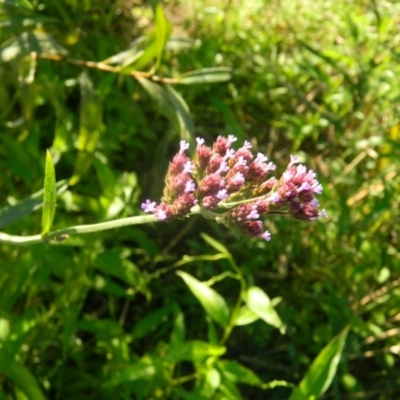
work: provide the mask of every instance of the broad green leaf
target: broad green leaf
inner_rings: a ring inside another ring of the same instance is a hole
[[[76,161],[73,175],[69,182],[70,186],[76,184],[91,165],[93,159],[93,155],[96,149],[102,130],[102,122],[101,101],[93,86],[93,84],[87,72],[85,70],[80,77],[81,96],[80,111],[80,123],[79,134],[76,146],[78,150],[78,156]]]
[[[222,355],[226,352],[226,347],[212,344],[205,342],[197,340],[183,342],[179,345],[170,349],[166,357],[167,360],[172,362],[189,361],[194,362],[199,361],[203,361],[209,357],[218,357]]]
[[[226,247],[224,246],[219,242],[208,235],[204,233],[201,233],[201,237],[210,245],[215,249],[221,253],[226,255],[230,256],[230,254]]]
[[[0,229],[23,217],[39,209],[43,206],[43,196],[44,190],[42,189],[23,200],[22,200],[15,204],[5,207],[0,210]],[[66,191],[68,187],[67,180],[63,180],[56,183],[57,196]]]
[[[160,3],[158,3],[155,8],[155,33],[157,54],[156,69],[158,69],[161,63],[162,54],[165,46],[171,34],[172,30],[172,25],[166,18]]]
[[[220,372],[215,368],[208,368],[204,371],[203,369],[201,372],[201,377],[199,381],[196,386],[196,392],[203,396],[205,396],[212,399],[214,395],[219,386],[220,386],[221,378]]]
[[[285,328],[279,316],[275,310],[271,301],[267,294],[260,288],[255,286],[248,289],[244,296],[244,300],[251,311],[255,313],[258,317],[262,319],[267,323],[281,330],[281,334],[285,332]]]
[[[263,383],[257,375],[253,371],[237,362],[238,361],[222,360],[217,361],[217,367],[226,378],[230,381],[234,383],[242,383],[255,386],[261,386]]]
[[[55,215],[56,203],[56,186],[55,171],[54,166],[50,152],[47,150],[46,156],[45,171],[44,187],[43,200],[42,221],[42,225],[41,236],[44,237],[50,231],[53,221]]]
[[[190,275],[182,271],[178,271],[177,274],[182,278],[194,295],[199,301],[202,305],[206,312],[212,319],[223,327],[227,326],[229,319],[229,309],[223,297],[214,290],[205,284],[199,281]]]
[[[192,144],[195,142],[194,137],[194,125],[187,105],[181,96],[170,86],[163,86],[144,78],[139,78],[138,80],[141,85],[157,104],[157,108],[161,114],[168,118],[176,130],[180,132],[180,137]]]
[[[67,51],[52,38],[51,36],[44,32],[22,32],[17,38],[13,38],[8,41],[3,43],[0,48],[0,62],[8,62],[17,58],[26,56],[33,52],[51,54],[66,55]]]
[[[13,381],[16,386],[25,394],[28,399],[43,400],[47,400],[43,393],[37,381],[34,376],[29,369],[25,367],[22,363],[13,359],[9,359],[6,361],[7,357],[4,354],[4,348],[0,352],[0,371]]]
[[[318,355],[312,364],[306,375],[300,383],[298,387],[294,389],[289,400],[315,400],[327,390],[331,383],[336,373],[337,369],[346,340],[349,328],[346,327],[335,337],[330,341]]]
[[[177,78],[180,84],[187,84],[185,85],[211,83],[229,81],[232,77],[232,72],[231,68],[227,67],[214,67],[212,68],[203,68],[198,70],[194,70],[180,75]]]
[[[245,305],[240,308],[238,313],[236,317],[235,324],[237,326],[241,326],[245,325],[250,324],[258,320],[260,317],[257,315],[252,311]]]

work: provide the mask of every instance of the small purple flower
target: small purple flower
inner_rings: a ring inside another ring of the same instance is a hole
[[[181,140],[180,143],[180,147],[179,154],[183,154],[185,150],[187,150],[189,147],[189,143],[184,140]]]
[[[186,183],[184,192],[187,193],[195,191],[196,187],[196,186],[193,180],[188,180]]]
[[[217,198],[221,200],[225,200],[229,196],[226,189],[224,189],[220,190],[217,194]]]
[[[194,168],[194,167],[193,163],[189,160],[185,163],[183,173],[185,173],[189,174],[193,172]]]
[[[158,209],[155,214],[157,219],[162,221],[163,220],[167,219],[167,215],[165,211],[161,209]]]
[[[148,213],[153,212],[154,212],[156,204],[156,202],[151,202],[148,198],[145,203],[142,203],[141,207],[143,211]]]
[[[197,146],[198,147],[199,147],[203,145],[205,141],[203,138],[196,137],[198,138],[196,138]]]
[[[271,235],[269,231],[265,231],[262,235],[261,237],[267,241],[270,241],[271,239]]]

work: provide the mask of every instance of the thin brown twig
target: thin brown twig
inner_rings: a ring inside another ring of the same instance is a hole
[[[53,54],[32,52],[30,57],[35,60],[38,59],[45,59],[57,62],[63,62],[74,65],[84,68],[90,68],[112,73],[121,74],[133,77],[134,79],[145,78],[149,79],[153,81],[165,84],[176,84],[180,81],[176,78],[170,78],[154,75],[152,71],[148,72],[138,71],[127,71],[119,66],[118,67],[114,67],[108,64],[101,62],[90,61],[68,58],[57,54]]]

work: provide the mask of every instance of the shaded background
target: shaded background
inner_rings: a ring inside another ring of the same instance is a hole
[[[282,298],[276,309],[288,328],[285,335],[261,321],[235,328],[228,341],[225,358],[237,361],[256,372],[263,381],[281,380],[297,384],[326,343],[348,323],[351,328],[337,374],[324,398],[343,399],[351,398],[392,399],[400,395],[399,359],[400,341],[399,164],[399,79],[400,5],[395,1],[302,1],[298,0],[230,1],[167,1],[160,3],[173,31],[161,58],[153,46],[164,25],[154,14],[152,4],[138,1],[8,0],[0,4],[0,207],[6,207],[42,189],[45,151],[49,147],[56,165],[57,180],[72,178],[70,187],[59,196],[53,229],[140,214],[140,203],[147,198],[158,200],[162,193],[164,174],[181,138],[204,137],[210,145],[218,135],[234,134],[240,143],[247,139],[283,172],[292,153],[316,172],[325,190],[320,200],[330,219],[310,224],[274,217],[265,222],[273,236],[271,242],[249,239],[199,217],[77,237],[57,246],[43,245],[21,248],[0,244],[0,338],[2,345],[0,392],[4,398],[26,399],[26,370],[10,371],[10,360],[17,359],[28,370],[49,399],[201,398],[178,396],[177,387],[192,391],[195,380],[177,382],[197,369],[196,363],[180,362],[171,380],[165,371],[137,378],[132,367],[140,360],[162,360],[177,316],[185,318],[186,339],[210,340],[210,325],[199,303],[175,272],[176,264],[187,254],[196,261],[179,267],[203,282],[229,269],[226,260],[202,260],[201,256],[216,252],[199,234],[204,232],[226,247],[250,284],[262,287],[273,298]],[[40,233],[41,214],[37,211],[0,228],[10,234],[24,235]],[[277,388],[266,392],[257,386],[239,386],[243,398],[286,399],[291,392],[289,388]],[[191,70],[228,66],[214,71],[213,83],[181,84],[177,78]],[[214,286],[232,306],[236,300],[240,285],[226,278]],[[144,71],[175,80],[142,82],[131,71]],[[106,60],[112,71],[86,62]],[[221,394],[217,389],[212,398],[239,398]]]

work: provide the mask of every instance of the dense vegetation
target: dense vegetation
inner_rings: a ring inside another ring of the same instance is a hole
[[[0,322],[0,399],[301,399],[393,399],[400,396],[400,256],[398,238],[400,230],[400,79],[400,4],[394,0],[272,0],[168,1],[149,4],[132,0],[4,0],[0,2]],[[240,145],[246,140],[277,165],[278,177],[286,168],[291,153],[316,172],[325,190],[319,200],[330,218],[308,223],[274,215],[265,222],[273,237],[270,242],[245,236],[198,215],[168,223],[159,222],[61,238],[56,242],[17,246],[15,237],[35,235],[69,227],[141,215],[140,204],[148,198],[158,200],[163,192],[165,172],[182,138],[194,145],[194,137],[203,137],[210,144],[220,135],[235,135]],[[53,162],[57,181],[57,205],[52,225],[48,206],[42,207],[44,173],[50,205]],[[43,229],[42,208],[48,218]]]

